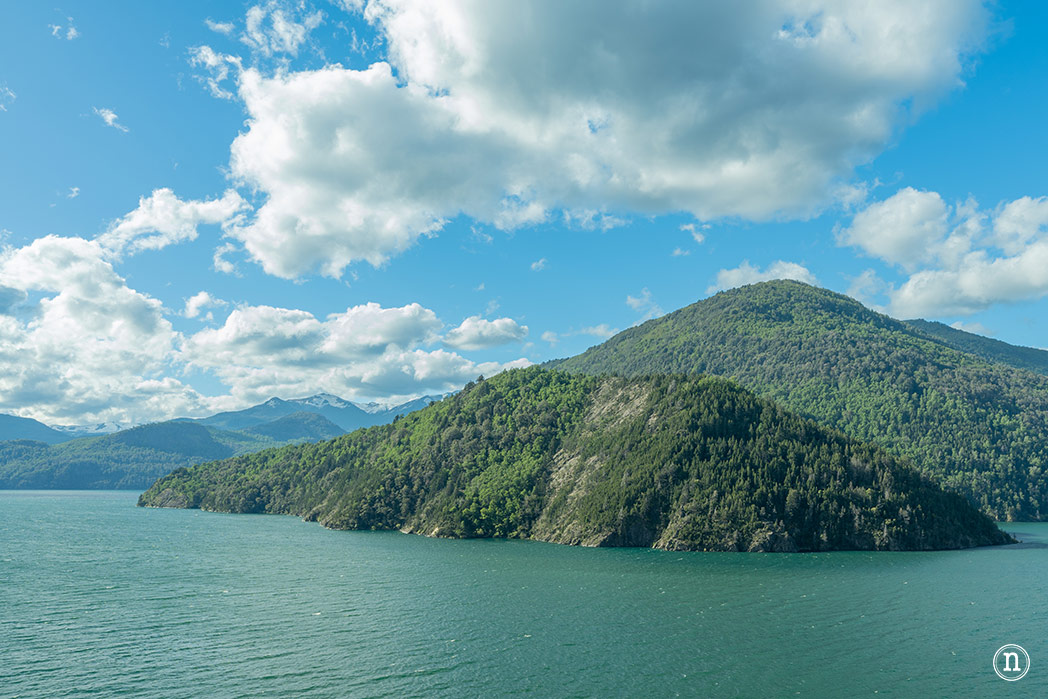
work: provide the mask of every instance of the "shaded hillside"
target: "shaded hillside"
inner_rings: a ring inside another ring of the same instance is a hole
[[[1036,520],[1048,518],[1048,489],[1045,460],[1048,456],[1048,377],[1001,364],[951,347],[913,327],[870,310],[849,297],[793,281],[775,281],[730,290],[625,331],[578,356],[550,363],[563,370],[593,374],[708,373],[732,378],[753,391],[856,438],[877,442],[895,453],[912,458],[919,468],[952,490],[963,493],[997,519]]]
[[[321,415],[308,412],[298,412],[265,424],[243,430],[247,434],[259,435],[281,442],[308,441],[319,441],[334,438],[347,432]]]
[[[1015,346],[1002,341],[959,330],[942,323],[918,319],[904,321],[909,325],[921,332],[940,341],[953,348],[976,355],[993,362],[1048,375],[1048,351],[1029,347]]]
[[[671,549],[778,551],[848,549],[928,549],[1004,543],[1011,539],[959,495],[947,493],[877,447],[862,444],[803,419],[720,378],[662,376],[632,379],[572,375],[535,368],[512,371],[467,387],[457,395],[384,426],[358,431],[324,443],[287,447],[179,470],[158,481],[140,499],[140,505],[202,508],[219,511],[296,514],[342,529],[399,529],[440,536],[530,538],[561,543],[608,546],[654,546]]]
[[[257,450],[278,444],[274,440],[259,436],[225,432],[193,423],[176,421],[143,426],[101,437],[82,438],[51,446],[39,442],[17,441],[0,442],[0,488],[125,489],[144,489],[158,478],[179,467]]]
[[[36,420],[4,414],[0,414],[0,441],[15,440],[28,440],[53,444],[67,441],[73,438]]]

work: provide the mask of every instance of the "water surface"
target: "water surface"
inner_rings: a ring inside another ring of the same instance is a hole
[[[1026,542],[1022,545],[949,552],[786,554],[673,553],[639,549],[589,549],[520,541],[454,541],[383,532],[336,532],[294,518],[135,508],[137,492],[0,491],[0,697],[506,696],[1048,696],[1048,523],[1004,525]],[[1020,644],[1031,654],[1031,672],[1019,682],[1005,683],[992,672],[991,656],[1004,643]]]

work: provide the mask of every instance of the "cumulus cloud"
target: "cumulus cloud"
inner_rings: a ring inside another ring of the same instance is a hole
[[[145,250],[157,250],[172,244],[196,239],[198,226],[202,224],[220,224],[232,222],[240,212],[250,206],[235,190],[227,190],[220,199],[181,201],[170,188],[155,189],[149,197],[140,198],[138,207],[113,224],[98,240],[102,247],[115,254],[125,252],[134,253]]]
[[[1003,202],[991,211],[982,210],[973,199],[948,206],[935,192],[918,192],[908,188],[884,201],[871,204],[856,215],[850,230],[860,229],[869,233],[855,238],[850,232],[842,236],[842,242],[861,245],[889,262],[900,264],[910,275],[898,286],[887,283],[869,270],[862,278],[863,286],[889,297],[888,311],[899,318],[967,315],[984,310],[997,303],[1034,299],[1048,294],[1048,198],[1023,197],[1010,202]],[[920,245],[912,241],[900,246],[896,242],[905,237],[892,230],[892,225],[907,228]],[[873,240],[874,232],[879,230],[893,242],[885,243]],[[914,245],[913,252],[905,256],[899,252],[908,245]],[[900,218],[899,209],[906,210],[906,215]],[[922,200],[924,204],[912,205],[916,199]]]
[[[48,235],[22,247],[6,247],[0,254],[0,362],[7,369],[0,373],[0,412],[19,414],[54,423],[105,421],[131,423],[184,415],[193,416],[249,405],[274,395],[291,396],[327,391],[363,399],[392,399],[457,388],[470,379],[531,363],[523,358],[508,363],[475,362],[443,349],[433,349],[443,324],[433,311],[415,303],[388,309],[374,303],[358,305],[321,319],[304,310],[263,306],[244,306],[233,309],[221,324],[186,336],[174,330],[168,318],[172,313],[159,300],[129,287],[114,267],[112,252],[98,240]],[[490,346],[497,336],[523,335],[527,329],[503,318],[489,323],[472,317],[448,335],[463,346]],[[229,396],[206,397],[175,377],[189,369],[210,374],[231,387]],[[186,300],[182,316],[195,319],[227,304],[204,290]]]
[[[192,389],[171,378],[160,378],[170,367],[169,362],[177,339],[159,301],[128,287],[106,258],[106,252],[96,241],[47,235],[22,248],[9,248],[0,253],[0,286],[21,305],[16,315],[0,317],[0,359],[6,371],[0,373],[0,412],[23,414],[32,405],[33,417],[59,422],[74,420],[125,420],[131,413],[142,419],[201,411],[206,401]]]
[[[473,350],[484,349],[523,340],[528,335],[528,327],[519,324],[511,318],[501,318],[491,321],[485,320],[480,315],[467,318],[459,326],[448,332],[443,341],[447,345],[453,348],[463,350]]]
[[[221,327],[203,330],[186,340],[181,357],[191,366],[211,371],[232,387],[234,396],[243,401],[259,401],[273,395],[304,395],[321,391],[358,396],[387,396],[451,390],[480,374],[489,375],[507,368],[529,365],[528,359],[521,359],[503,364],[492,362],[476,363],[446,350],[426,350],[421,346],[434,342],[441,323],[432,311],[414,303],[400,308],[385,308],[370,302],[320,320],[306,311],[265,306],[247,306],[234,309]]]
[[[884,201],[873,203],[855,215],[851,225],[839,235],[839,241],[843,244],[858,246],[871,255],[910,270],[935,256],[935,249],[946,235],[949,213],[949,209],[938,193],[916,190],[908,186]]]
[[[256,216],[235,234],[269,273],[291,278],[315,270],[335,277],[354,260],[380,264],[461,214],[506,230],[542,221],[558,210],[586,218],[588,212],[616,211],[646,215],[686,211],[702,221],[731,215],[753,220],[810,215],[834,200],[855,165],[869,161],[915,113],[958,84],[965,58],[979,46],[988,14],[976,0],[916,4],[900,1],[875,4],[772,1],[752,3],[744,13],[711,3],[615,5],[595,1],[546,4],[373,0],[362,11],[388,45],[388,60],[358,71],[335,65],[316,70],[265,75],[255,68],[241,71],[237,88],[250,118],[231,150],[231,174],[267,197]],[[281,42],[268,35],[248,41],[260,50],[274,50]],[[258,10],[273,19],[272,4]]]
[[[80,193],[80,188],[75,186],[70,188],[66,196],[67,198],[72,199],[78,197]]]
[[[119,122],[117,114],[112,109],[94,107],[93,109],[94,113],[100,117],[106,125],[126,133],[130,130]]]
[[[225,243],[214,250],[213,258],[213,270],[227,274],[237,274],[236,264],[226,259],[226,255],[236,251],[238,249],[236,245],[232,243]]]
[[[750,264],[746,259],[739,267],[731,269],[722,269],[717,273],[716,283],[707,288],[707,294],[759,282],[781,279],[791,279],[814,285],[818,284],[815,276],[805,267],[796,263],[779,260],[772,263],[763,270]]]
[[[541,271],[545,269],[548,263],[547,258],[542,258],[531,263],[530,267],[532,271]]]
[[[220,299],[216,299],[206,291],[201,291],[186,300],[183,316],[187,318],[197,318],[205,308],[225,306],[226,302]],[[212,316],[209,312],[208,317]]]
[[[309,33],[319,25],[324,15],[319,11],[309,13],[289,3],[272,0],[265,3],[253,6],[248,11],[246,17],[246,29],[241,37],[241,41],[260,54],[267,56],[284,53],[293,56],[297,55],[299,48],[307,38]]]

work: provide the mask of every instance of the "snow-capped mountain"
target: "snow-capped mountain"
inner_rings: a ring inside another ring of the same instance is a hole
[[[395,417],[426,407],[430,402],[440,400],[450,394],[421,397],[405,403],[390,406],[375,402],[360,404],[326,393],[290,400],[274,397],[261,404],[243,410],[220,413],[200,420],[203,424],[230,430],[240,430],[253,427],[298,412],[311,412],[322,416],[348,432],[359,428],[392,422]]]
[[[58,431],[73,437],[98,436],[112,433],[134,427],[136,425],[129,423],[105,422],[85,425],[50,425],[51,428]]]

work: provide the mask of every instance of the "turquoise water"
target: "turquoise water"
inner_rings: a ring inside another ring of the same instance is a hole
[[[334,532],[294,518],[135,508],[135,492],[0,492],[0,697],[131,696],[151,697],[556,696],[1048,696],[1048,524],[1007,525],[1028,543],[1012,547],[936,553],[720,554],[578,548],[530,542],[437,540],[396,533]],[[1017,683],[1000,681],[990,666],[995,649],[1007,643],[1021,644],[1031,655],[1030,673]]]

